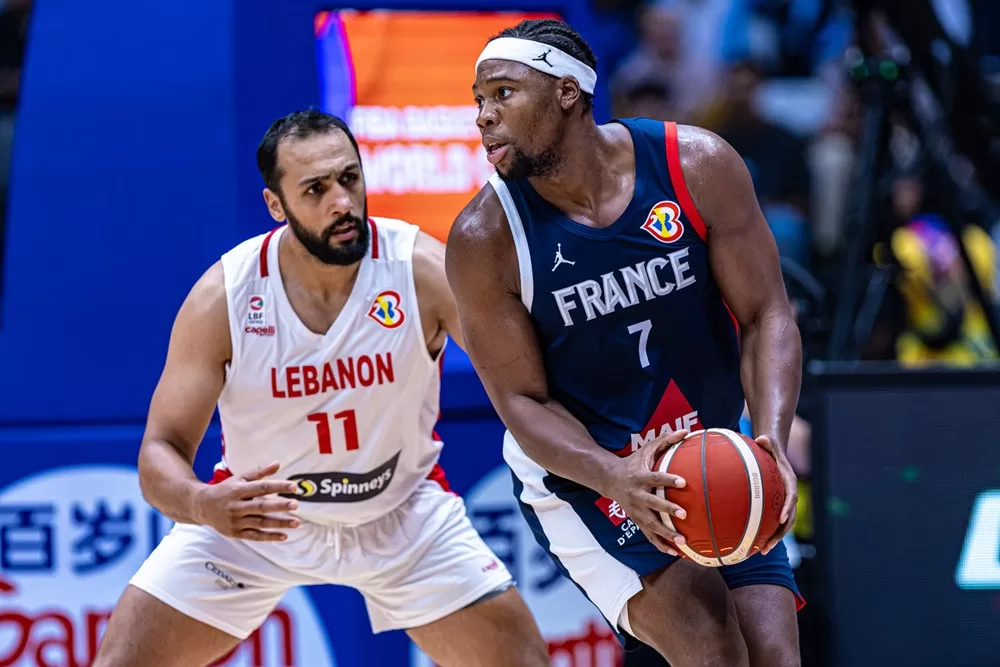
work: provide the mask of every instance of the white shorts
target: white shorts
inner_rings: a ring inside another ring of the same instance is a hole
[[[355,588],[364,595],[373,632],[411,628],[437,621],[512,581],[510,573],[474,530],[461,497],[443,490],[435,481],[425,481],[400,507],[371,522],[354,527],[306,524],[289,531],[285,542],[252,542],[225,537],[205,526],[177,524],[150,555],[129,583],[190,617],[244,640],[265,620],[290,587],[333,583]]]

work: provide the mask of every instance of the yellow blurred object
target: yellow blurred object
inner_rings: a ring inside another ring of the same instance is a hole
[[[798,497],[796,505],[796,519],[793,528],[793,533],[796,538],[806,541],[811,539],[814,531],[812,507],[811,486],[809,482],[804,480],[799,480],[797,485],[798,491]]]
[[[907,328],[899,337],[896,344],[897,359],[901,364],[912,367],[933,364],[945,364],[953,366],[972,366],[984,360],[997,358],[986,319],[979,303],[969,294],[964,266],[949,231],[934,220],[917,220],[897,229],[890,240],[892,251],[904,269],[898,285],[906,305]],[[976,226],[969,225],[964,228],[962,236],[977,276],[985,291],[991,298],[995,296],[995,246],[985,231]],[[961,320],[953,340],[940,347],[931,347],[925,341],[941,334],[959,316]],[[876,249],[875,260],[885,259]]]

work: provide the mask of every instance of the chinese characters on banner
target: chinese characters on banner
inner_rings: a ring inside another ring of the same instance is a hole
[[[143,500],[134,467],[93,465],[57,469],[23,479],[0,492],[0,667],[84,667],[92,663],[112,609],[131,576],[169,530],[172,524]],[[258,631],[216,664],[228,667],[288,667],[307,664],[311,667],[335,667],[324,627],[307,596],[300,590],[291,591]]]

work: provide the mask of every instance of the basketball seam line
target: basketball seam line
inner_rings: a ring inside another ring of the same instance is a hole
[[[740,544],[742,544],[749,528],[751,518],[753,514],[753,493],[752,482],[749,471],[738,446],[727,437],[728,443],[736,449],[742,463],[744,463],[743,468],[747,480],[748,498],[748,506],[747,517],[743,532],[741,533]],[[752,556],[754,543],[751,543],[748,554]],[[756,460],[756,454],[751,447],[751,453]],[[743,437],[737,431],[737,437]],[[761,487],[763,487],[763,482],[761,478]],[[758,535],[760,529],[758,523]],[[756,542],[756,535],[753,542]],[[762,514],[761,519],[764,519]]]
[[[708,485],[707,466],[707,438],[708,432],[707,430],[702,434],[701,447],[701,461],[704,498],[709,531],[716,559],[722,565],[722,560],[714,530],[711,513],[710,498]]]

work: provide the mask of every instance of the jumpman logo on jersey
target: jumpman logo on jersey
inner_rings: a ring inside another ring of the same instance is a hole
[[[543,62],[551,68],[554,66],[549,62],[547,58],[548,54],[552,52],[552,49],[549,50],[534,58],[531,59],[534,61],[539,61]]]
[[[561,264],[575,265],[575,261],[566,260],[563,256],[561,252],[561,243],[557,243],[557,251],[555,255],[555,263],[552,269],[553,273]]]

